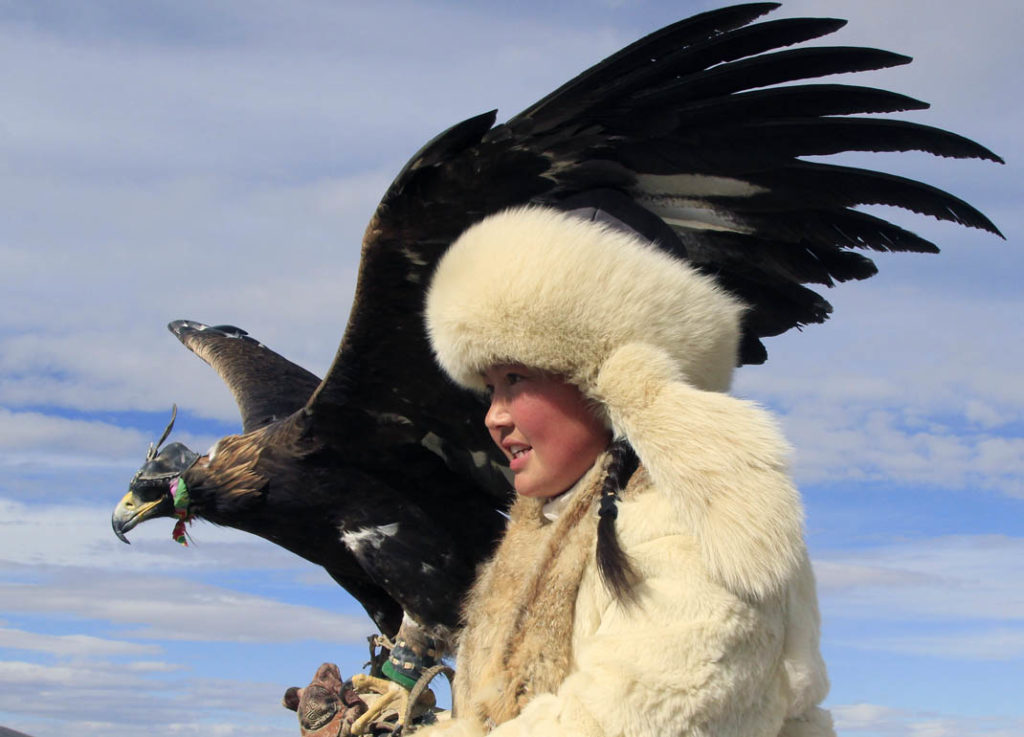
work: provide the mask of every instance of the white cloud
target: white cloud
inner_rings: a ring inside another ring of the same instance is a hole
[[[177,570],[198,578],[204,573],[252,568],[302,572],[310,565],[287,552],[237,531],[217,530],[209,550],[201,543],[182,551],[167,538],[159,546],[125,548],[109,531],[106,514],[92,509],[37,508],[6,501],[0,508],[0,520],[5,528],[3,558],[8,577],[0,583],[7,612],[63,613],[86,619],[99,619],[133,627],[132,638],[243,642],[292,642],[297,640],[362,641],[373,626],[366,617],[341,615],[308,606],[290,604],[156,572]],[[217,537],[232,541],[217,545]]]
[[[293,642],[297,641],[360,642],[375,628],[358,605],[319,569],[280,547],[238,531],[207,525],[193,527],[193,545],[185,549],[170,540],[171,521],[146,523],[132,532],[133,546],[124,546],[110,531],[109,517],[115,500],[112,496],[110,507],[26,504],[0,498],[0,528],[4,542],[0,547],[0,589],[7,614],[54,615],[115,623],[128,638],[244,642]],[[259,569],[265,582],[274,581],[279,596],[292,597],[292,603],[206,583],[210,577],[235,575]],[[320,598],[355,614],[351,616],[299,604],[310,578],[328,595]],[[53,647],[74,648],[74,641],[57,639],[48,643]],[[78,646],[101,645],[88,638]],[[42,647],[48,641],[30,641]]]
[[[841,732],[872,729],[901,718],[904,714],[900,710],[873,704],[860,703],[848,705],[838,705],[829,707],[837,730]]]
[[[45,576],[39,581],[2,581],[0,587],[8,612],[35,614],[58,614],[113,623],[121,628],[121,636],[137,639],[268,643],[315,641],[338,643],[361,643],[374,629],[368,618],[342,615],[313,607],[283,602],[197,581],[156,575],[127,575],[102,572],[61,570]]]
[[[144,457],[145,448],[156,439],[145,439],[140,432],[99,421],[62,418],[38,412],[14,412],[0,407],[0,458],[17,459],[23,462],[27,456],[36,453],[51,457],[58,455],[99,458],[109,461],[115,459],[119,462],[134,456]]]
[[[1007,134],[1007,120],[1020,118],[1023,104],[1017,96],[1006,94],[1010,71],[1021,56],[1013,24],[1017,5],[1007,0],[988,1],[981,7],[952,1],[906,0],[896,3],[878,0],[788,0],[775,16],[825,15],[849,19],[849,24],[830,40],[835,43],[862,45],[896,51],[913,57],[914,62],[906,66],[856,76],[876,85],[886,86],[933,103],[933,110],[905,116],[971,134],[989,145],[996,136],[1020,150]],[[1001,149],[1008,160],[1018,160],[1009,150]]]
[[[974,536],[956,535],[873,548],[817,555],[814,562],[825,617],[922,622],[953,621],[980,623],[1019,622],[1024,620],[1024,539],[997,535]],[[998,623],[985,636],[999,637]]]
[[[4,684],[4,690],[9,692],[15,685],[29,682],[44,686],[55,687],[67,687],[79,682],[88,683],[91,688],[99,689],[111,687],[121,688],[137,682],[137,677],[110,666],[92,667],[84,665],[68,665],[44,666],[32,663],[15,661],[0,662],[0,683]]]
[[[88,410],[165,409],[173,401],[208,416],[237,421],[237,409],[220,379],[173,338],[164,327],[169,320],[180,317],[240,325],[292,360],[320,373],[327,368],[341,338],[351,300],[361,232],[372,208],[383,178],[374,174],[370,183],[359,177],[295,185],[284,183],[279,189],[235,192],[227,185],[186,196],[164,188],[127,184],[107,192],[86,180],[56,193],[48,182],[19,182],[7,198],[29,211],[25,199],[48,204],[55,197],[82,203],[84,223],[66,212],[59,227],[68,232],[11,234],[37,253],[47,253],[51,265],[43,272],[38,256],[22,258],[11,248],[15,268],[0,278],[8,299],[19,306],[0,319],[0,400],[8,405],[56,405]],[[48,221],[46,213],[29,213],[31,228]],[[98,260],[92,250],[102,248],[110,257]],[[98,223],[96,213],[111,213]]]
[[[171,673],[181,671],[185,666],[180,664],[160,661],[135,661],[127,663],[124,667],[131,671],[138,673]]]
[[[859,648],[953,660],[990,661],[1024,661],[1024,628],[1013,629],[1004,627],[996,627],[991,629],[964,632],[960,631],[928,635],[905,635],[886,637],[866,637],[857,641],[855,646]]]
[[[99,737],[128,737],[142,733],[159,737],[183,734],[274,735],[294,727],[295,716],[279,706],[284,687],[276,684],[237,680],[200,678],[178,679],[154,678],[150,672],[109,662],[77,663],[48,666],[16,661],[0,662],[0,712],[15,716],[5,720],[9,726],[37,735],[64,733],[71,726],[77,734]]]
[[[131,642],[106,639],[87,635],[53,635],[8,628],[0,628],[0,648],[37,651],[60,657],[89,657],[119,655],[147,655],[161,652],[161,648],[154,645],[144,645]],[[147,663],[145,668],[136,667],[135,670],[164,670],[169,667],[178,668],[169,664]]]
[[[992,488],[1012,496],[1024,496],[1024,440],[1019,419],[1024,416],[1024,390],[1017,378],[1024,353],[1018,316],[1024,308],[1022,299],[974,294],[957,296],[916,287],[893,288],[880,276],[877,283],[862,284],[837,297],[835,325],[811,328],[815,334],[790,336],[769,342],[769,364],[740,371],[738,391],[776,407],[788,437],[795,447],[795,471],[801,482],[825,483],[848,480],[900,481],[942,488]]]
[[[9,567],[45,565],[81,569],[137,574],[158,571],[217,571],[259,569],[268,571],[279,570],[302,575],[319,568],[280,547],[241,531],[199,523],[189,528],[194,543],[186,549],[171,541],[172,520],[150,520],[130,532],[132,546],[127,546],[115,538],[110,526],[110,517],[119,496],[112,490],[108,505],[98,506],[51,504],[29,504],[0,498],[0,527],[3,531],[3,544],[0,548],[0,565]]]
[[[837,733],[842,734],[866,734],[872,737],[1013,737],[1020,734],[1024,726],[1024,720],[1010,716],[1000,715],[974,716],[970,717],[919,710],[903,709],[867,703],[830,706]]]

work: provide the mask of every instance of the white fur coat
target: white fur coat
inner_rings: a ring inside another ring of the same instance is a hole
[[[818,648],[819,626],[814,582],[802,540],[802,505],[785,472],[786,448],[767,415],[749,403],[725,395],[697,390],[678,380],[646,384],[635,377],[658,375],[657,357],[627,346],[607,362],[594,388],[612,407],[630,407],[630,412],[610,419],[629,436],[643,464],[621,500],[616,527],[623,547],[641,576],[637,606],[625,607],[615,602],[597,573],[594,549],[596,522],[593,485],[604,469],[594,469],[570,493],[586,498],[579,519],[543,524],[531,499],[517,505],[505,542],[483,571],[466,608],[467,627],[459,650],[455,697],[459,718],[420,732],[425,737],[543,737],[826,737],[834,734],[828,713],[818,708],[829,686]],[[531,574],[545,569],[539,588]]]
[[[546,208],[531,207],[492,215],[467,231],[448,249],[435,274],[426,304],[427,328],[440,365],[460,385],[480,389],[483,369],[507,361],[551,371],[574,384],[603,412],[613,436],[628,439],[642,463],[620,503],[616,526],[622,546],[640,575],[635,607],[620,606],[602,584],[595,561],[596,487],[604,468],[599,464],[579,482],[557,521],[544,525],[536,504],[527,499],[516,504],[506,537],[470,594],[458,657],[455,696],[459,719],[426,730],[425,737],[519,737],[826,737],[833,734],[829,715],[818,707],[829,687],[818,649],[819,631],[816,595],[803,537],[802,506],[786,472],[787,449],[766,413],[725,393],[737,355],[742,305],[687,263],[630,234]]]

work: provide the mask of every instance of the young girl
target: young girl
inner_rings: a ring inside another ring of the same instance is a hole
[[[436,271],[427,302],[427,325],[438,361],[457,383],[492,396],[485,424],[509,460],[518,495],[504,539],[492,560],[483,567],[465,608],[454,697],[457,719],[427,729],[429,737],[605,735],[811,736],[834,735],[828,713],[818,708],[829,687],[818,647],[819,629],[815,588],[803,541],[801,502],[786,474],[786,447],[768,416],[754,405],[725,395],[736,360],[743,307],[706,277],[630,232],[545,208],[526,208],[492,216],[467,231],[453,245]]]

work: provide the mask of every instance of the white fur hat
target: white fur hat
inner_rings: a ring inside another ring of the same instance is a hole
[[[613,352],[626,345],[640,343],[664,353],[684,381],[699,389],[727,391],[737,359],[742,305],[707,277],[634,234],[550,208],[526,207],[495,214],[466,230],[448,250],[436,271],[426,302],[427,328],[440,365],[456,382],[468,388],[483,389],[482,370],[499,363],[519,363],[556,372],[593,397],[598,374]]]

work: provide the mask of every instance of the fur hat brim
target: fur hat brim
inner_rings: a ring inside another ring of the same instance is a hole
[[[549,208],[529,207],[495,214],[467,230],[449,249],[437,269],[426,300],[426,324],[438,362],[455,381],[469,388],[483,389],[481,371],[500,363],[520,363],[558,373],[589,394],[600,368],[616,348],[627,343],[647,343],[667,353],[687,382],[702,390],[725,391],[736,363],[743,306],[706,276],[635,235]]]

